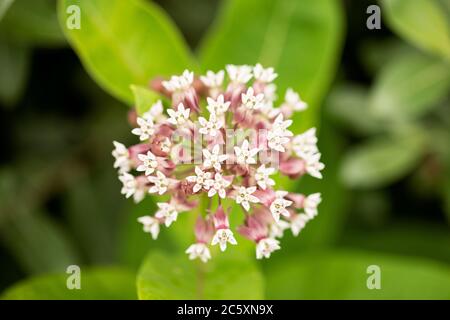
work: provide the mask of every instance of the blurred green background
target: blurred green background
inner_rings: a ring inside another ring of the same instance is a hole
[[[449,34],[450,4],[449,0],[387,0],[378,2],[365,0],[257,0],[222,1],[204,0],[159,0],[156,7],[148,1],[61,1],[41,0],[0,0],[0,281],[0,292],[17,283],[4,298],[136,298],[134,278],[148,251],[152,251],[138,274],[139,298],[195,298],[195,265],[184,257],[179,260],[167,260],[154,250],[179,256],[190,243],[181,220],[155,242],[142,232],[136,218],[153,210],[151,198],[136,206],[122,197],[111,154],[113,139],[129,144],[134,142],[126,120],[131,94],[127,89],[129,84],[146,84],[156,74],[168,75],[190,68],[200,71],[222,68],[227,63],[258,63],[275,67],[280,75],[279,89],[294,86],[311,106],[310,110],[296,119],[298,133],[311,126],[319,127],[322,158],[326,166],[321,182],[306,178],[290,183],[290,191],[321,192],[323,198],[318,217],[295,239],[288,233],[282,240],[282,249],[267,261],[223,264],[228,276],[223,282],[238,282],[223,296],[206,295],[199,298],[348,299],[450,299],[450,39]],[[87,289],[75,293],[64,288],[66,267],[81,264]],[[65,9],[70,3],[81,6],[81,30],[64,30]],[[377,265],[381,267],[382,290],[369,290],[366,286],[368,265]],[[381,5],[381,30],[368,30],[366,8],[372,4]],[[176,273],[189,275],[185,284],[172,279]],[[176,50],[171,61],[157,55]],[[224,285],[211,280],[211,289]],[[213,279],[216,266],[206,271]],[[240,288],[252,280],[248,285],[249,295]],[[179,269],[172,270],[175,261]]]

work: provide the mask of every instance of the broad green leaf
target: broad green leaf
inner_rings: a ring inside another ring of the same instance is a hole
[[[19,45],[15,45],[6,40],[7,39],[0,38],[0,101],[7,106],[13,106],[20,97],[24,89],[29,73],[30,55],[30,51],[26,48]]]
[[[422,259],[353,252],[338,251],[320,255],[302,255],[281,261],[276,265],[271,265],[265,272],[267,281],[266,294],[268,299],[450,299],[450,269],[448,265]],[[367,280],[372,273],[368,274],[366,269],[372,265],[380,266],[381,275],[381,289],[368,289]]]
[[[448,19],[444,11],[444,7],[436,0],[382,0],[383,10],[389,25],[395,32],[421,49],[443,56],[450,59],[450,27]]]
[[[149,110],[154,103],[161,99],[161,95],[145,87],[133,85],[131,85],[131,89],[134,95],[135,107],[138,115],[141,115]]]
[[[0,22],[1,20],[10,7],[14,0],[2,0],[0,3]]]
[[[352,149],[348,152],[343,160],[341,171],[341,180],[348,186],[354,188],[372,188],[383,187],[402,177],[410,171],[416,165],[423,155],[424,149],[424,137],[419,133],[412,133],[410,134],[394,135],[377,138]]]
[[[450,63],[418,54],[412,52],[411,54],[399,56],[388,64],[382,71],[376,81],[371,93],[369,103],[374,114],[389,119],[399,120],[416,118],[428,112],[431,108],[435,107],[440,100],[447,96],[450,85]]]
[[[293,0],[230,0],[225,2],[216,24],[208,34],[200,49],[200,55],[204,69],[218,70],[223,68],[227,64],[248,64],[253,65],[259,62],[266,66],[273,66],[279,75],[275,82],[279,86],[278,90],[279,98],[284,98],[285,90],[290,87],[299,92],[302,97],[310,106],[308,111],[297,115],[296,122],[293,126],[297,130],[305,129],[317,123],[318,109],[333,77],[340,54],[343,31],[343,16],[339,1],[330,0],[305,0],[301,1]]]
[[[52,47],[59,47],[65,45],[66,41],[58,23],[56,11],[56,0],[16,0],[11,6],[0,23],[0,33],[5,35],[16,43],[27,46]]]
[[[232,254],[233,247],[224,253],[213,252],[214,258],[206,264],[198,261],[190,261],[186,254],[174,256],[157,252],[150,253],[142,265],[137,280],[138,293],[139,299],[189,299],[263,299],[263,278],[257,267],[253,257],[249,258],[240,254]]]
[[[59,0],[59,19],[68,39],[80,58],[86,69],[97,82],[109,93],[129,104],[133,104],[133,95],[130,89],[130,84],[141,85],[147,85],[151,79],[157,76],[167,76],[180,73],[185,69],[195,69],[195,64],[185,43],[165,13],[154,4],[143,0]],[[65,10],[71,5],[76,5],[80,7],[81,13],[81,28],[69,30],[66,26],[66,19],[68,15]]]
[[[135,274],[127,270],[119,267],[85,268],[81,267],[80,272],[81,275],[80,280],[81,289],[68,289],[67,282],[71,274],[64,274],[44,275],[25,280],[17,284],[6,290],[0,298],[6,300],[124,300],[136,300]]]

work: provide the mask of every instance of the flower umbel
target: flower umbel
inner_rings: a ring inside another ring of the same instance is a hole
[[[194,229],[195,240],[185,251],[189,258],[207,262],[216,253],[238,244],[234,231],[254,242],[257,259],[269,258],[273,253],[281,248],[280,239],[289,228],[294,236],[299,235],[308,222],[316,217],[321,199],[320,192],[308,195],[278,190],[273,176],[278,173],[296,179],[307,174],[320,179],[324,168],[317,144],[316,129],[312,128],[294,136],[295,126],[290,118],[293,113],[305,110],[308,106],[292,88],[278,95],[275,81],[278,76],[274,69],[256,65],[227,65],[225,70],[209,71],[204,75],[197,76],[189,70],[165,80],[155,80],[151,85],[163,96],[131,121],[134,127],[131,132],[139,138],[139,143],[128,148],[115,140],[112,155],[122,185],[121,193],[139,203],[148,194],[165,197],[157,203],[156,213],[138,218],[144,229],[153,239],[157,239],[160,231],[176,223],[179,215],[192,214],[195,207],[198,216]],[[230,225],[229,217],[241,214],[245,217],[243,224],[237,227]]]

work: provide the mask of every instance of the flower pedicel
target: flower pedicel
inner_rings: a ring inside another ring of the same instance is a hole
[[[185,250],[190,259],[199,259],[204,262],[211,259],[210,247],[217,245],[221,251],[238,244],[233,231],[237,231],[242,235],[255,243],[257,259],[269,258],[273,251],[280,249],[280,239],[288,228],[296,237],[309,221],[316,216],[321,197],[319,193],[308,195],[290,193],[277,189],[273,175],[279,172],[294,179],[306,174],[321,179],[324,165],[320,160],[315,127],[296,137],[289,129],[293,122],[289,118],[294,112],[306,110],[307,106],[291,88],[286,91],[284,102],[274,108],[276,87],[273,83],[277,76],[272,68],[264,68],[259,63],[255,67],[228,65],[216,73],[210,71],[196,79],[193,73],[187,70],[180,76],[172,76],[168,81],[161,81],[154,87],[168,99],[166,111],[161,100],[155,102],[149,110],[137,118],[132,133],[139,137],[140,143],[128,148],[114,140],[114,167],[118,170],[119,178],[123,185],[121,193],[139,203],[147,194],[167,196],[169,200],[157,203],[158,211],[151,215],[141,217],[137,220],[143,224],[143,229],[156,239],[162,225],[168,227],[176,222],[179,214],[187,214],[202,201],[209,207],[200,213],[193,231],[196,241]],[[243,214],[244,223],[236,228],[230,225],[229,216]]]

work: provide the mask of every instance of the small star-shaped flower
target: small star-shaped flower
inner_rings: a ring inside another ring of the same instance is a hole
[[[243,106],[249,110],[257,110],[263,107],[264,103],[264,94],[262,93],[256,94],[255,96],[253,87],[249,87],[246,93],[242,93],[242,102]]]
[[[284,199],[284,194],[285,196],[286,192],[277,192],[276,195],[276,199],[271,203],[270,208],[272,215],[276,222],[280,221],[280,215],[284,216],[289,217],[290,213],[289,212],[286,208],[290,206],[292,203],[292,201]]]
[[[143,216],[138,218],[138,222],[142,223],[144,232],[146,232],[150,233],[153,239],[156,240],[159,234],[160,230],[160,224],[158,220],[150,216]]]
[[[230,105],[231,102],[227,101],[227,102],[224,101],[224,97],[222,94],[218,96],[217,100],[215,100],[209,97],[207,97],[207,101],[208,105],[207,106],[207,110],[212,114],[220,115],[226,113]]]
[[[157,205],[159,209],[156,213],[155,217],[160,219],[164,219],[164,223],[166,227],[169,227],[173,222],[177,220],[178,215],[178,211],[176,209],[172,204],[168,203],[159,202]]]
[[[184,91],[190,88],[193,82],[194,78],[194,73],[189,71],[190,70],[185,70],[182,75],[178,76],[172,76],[170,80],[168,81],[163,81],[162,84],[166,90],[170,91],[171,92],[180,91]]]
[[[264,190],[269,186],[269,187],[275,185],[275,181],[269,177],[270,175],[274,174],[275,170],[275,169],[270,167],[266,168],[264,164],[259,167],[258,168],[255,174],[255,178],[258,185],[260,187]]]
[[[256,247],[256,257],[257,259],[268,258],[270,257],[271,253],[275,251],[280,249],[279,241],[275,239],[270,238],[266,238],[259,241]]]
[[[200,80],[202,81],[204,85],[210,88],[216,88],[221,87],[224,79],[224,72],[225,71],[221,70],[216,73],[212,71],[207,71],[206,75],[204,76],[200,76]]]
[[[186,123],[189,119],[190,109],[184,107],[183,102],[178,105],[177,111],[176,111],[172,109],[168,109],[167,112],[170,117],[167,121],[171,124],[176,126],[177,125],[182,125]]]
[[[291,229],[292,233],[294,236],[298,236],[298,235],[305,226],[308,221],[309,221],[309,217],[305,214],[298,214],[294,216],[294,217],[291,221]]]
[[[250,203],[259,203],[259,199],[257,197],[252,195],[256,190],[256,187],[252,186],[254,187],[247,187],[249,188],[244,187],[240,187],[237,189],[236,202],[237,204],[241,204],[243,208],[247,211],[249,211],[250,207]]]
[[[303,203],[304,210],[307,215],[310,219],[314,218],[317,214],[318,212],[317,208],[321,201],[321,194],[319,193],[315,193],[308,196],[304,199],[304,205]]]
[[[203,149],[204,162],[203,165],[204,168],[209,168],[213,167],[215,170],[220,171],[221,169],[221,163],[228,159],[228,155],[225,154],[219,155],[220,149],[219,145],[215,145],[212,150],[211,152],[207,149]]]
[[[220,229],[218,230],[217,230],[212,240],[211,245],[214,245],[219,244],[221,251],[225,251],[228,243],[229,243],[236,246],[237,242],[234,237],[233,232],[229,229]]]
[[[112,141],[115,147],[113,151],[112,150],[112,154],[115,159],[115,161],[113,167],[115,168],[119,168],[119,173],[129,172],[130,168],[129,150],[122,144],[116,141]]]
[[[255,79],[259,81],[264,83],[268,83],[272,82],[276,77],[277,79],[278,74],[274,72],[274,69],[270,67],[265,69],[262,65],[258,63],[253,69],[253,74]]]
[[[231,182],[226,179],[224,179],[220,173],[216,173],[214,177],[214,180],[211,180],[207,182],[210,186],[208,193],[208,197],[213,197],[216,193],[218,194],[220,198],[224,199],[226,196],[226,191],[225,189],[230,186]]]
[[[153,135],[155,131],[153,120],[149,118],[146,119],[139,117],[137,119],[138,128],[134,128],[131,132],[135,135],[139,136],[139,137],[141,141],[149,139],[149,137]]]
[[[306,171],[312,176],[319,179],[322,179],[322,175],[320,171],[324,169],[325,165],[322,163],[320,161],[321,154],[319,153],[313,153],[315,154],[310,154],[305,156],[304,160],[306,161]]]
[[[119,175],[119,180],[122,182],[123,186],[121,190],[121,193],[125,195],[126,199],[132,196],[135,203],[137,203],[141,201],[145,196],[145,186],[141,183],[139,183],[137,179],[132,175],[128,173],[121,173],[123,174]]]
[[[316,128],[311,128],[302,134],[295,136],[292,141],[293,150],[299,157],[304,158],[311,154],[315,154],[318,150],[317,145]]]
[[[189,259],[192,260],[198,258],[203,262],[206,263],[211,257],[210,251],[206,244],[204,243],[196,243],[189,246],[189,248],[184,252],[189,255]]]
[[[200,133],[205,135],[209,135],[212,137],[216,137],[219,132],[219,131],[222,127],[222,121],[217,118],[216,114],[212,113],[210,115],[209,121],[202,117],[199,117],[198,119],[201,126],[199,130]]]
[[[255,157],[259,151],[259,148],[254,148],[250,149],[249,147],[249,143],[247,139],[245,139],[242,143],[241,147],[234,147],[237,163],[244,165],[251,164],[256,164],[256,160]]]
[[[154,122],[157,122],[165,119],[165,117],[163,114],[163,112],[164,108],[161,100],[159,100],[151,106],[148,111],[144,113],[142,117],[145,119],[150,119]]]
[[[150,187],[149,192],[150,193],[157,193],[160,195],[164,194],[167,190],[169,185],[169,182],[167,178],[162,172],[158,171],[156,171],[156,176],[148,176],[148,181],[149,181],[154,184],[154,185]]]
[[[144,174],[147,176],[151,174],[155,171],[158,166],[158,163],[155,156],[152,152],[148,151],[147,154],[140,154],[139,153],[138,158],[143,162],[135,169],[140,172],[144,171]]]
[[[227,65],[226,68],[229,77],[231,82],[239,83],[242,84],[246,84],[252,77],[252,67],[245,65],[238,66],[234,65]]]
[[[193,187],[193,192],[195,193],[202,189],[203,188],[207,190],[210,188],[210,183],[212,174],[210,172],[206,172],[202,171],[200,167],[196,166],[195,169],[196,176],[189,176],[185,179],[189,182],[194,183],[196,184]]]
[[[307,108],[307,104],[303,101],[301,99],[298,93],[297,93],[290,88],[288,88],[285,95],[285,99],[284,106],[286,106],[290,109],[294,111],[302,111],[306,109]]]

